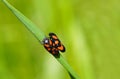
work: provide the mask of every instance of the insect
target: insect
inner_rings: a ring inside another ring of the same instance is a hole
[[[51,33],[49,33],[49,37],[48,37],[43,40],[43,44],[44,46],[47,51],[54,55],[58,55],[59,53],[59,51],[64,52],[65,52],[65,48],[63,44],[61,42],[56,35],[57,34]]]

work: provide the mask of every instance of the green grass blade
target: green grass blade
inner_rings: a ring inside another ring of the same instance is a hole
[[[65,62],[65,60],[61,54],[60,53],[60,57],[57,58],[56,56],[56,58],[63,66],[68,72],[71,78],[72,79],[80,79],[78,75],[76,73],[67,62],[66,60]]]
[[[38,40],[42,41],[45,37],[44,33],[40,30],[39,30],[35,24],[34,24],[26,17],[20,12],[11,5],[5,0],[3,0],[4,4],[8,7],[17,18],[24,24],[29,31],[33,33],[33,34]]]
[[[6,6],[10,9],[15,16],[23,23],[30,32],[32,32],[33,35],[40,41],[42,41],[45,37],[44,33],[35,26],[37,25],[34,24],[26,17],[20,12],[16,9],[10,4],[5,0],[2,0]],[[77,75],[73,69],[71,67],[65,60],[62,56],[61,53],[59,57],[54,56],[61,64],[68,72],[71,78],[72,79],[79,79],[78,75]]]

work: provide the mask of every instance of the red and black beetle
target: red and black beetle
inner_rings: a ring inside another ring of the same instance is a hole
[[[59,51],[64,52],[65,52],[65,48],[63,44],[61,42],[56,35],[57,34],[51,33],[49,33],[49,37],[48,37],[43,40],[43,44],[44,46],[47,51],[54,55],[58,55],[59,53]]]

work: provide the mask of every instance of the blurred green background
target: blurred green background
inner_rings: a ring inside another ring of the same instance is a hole
[[[75,71],[77,72],[81,79],[120,79],[120,0],[9,0],[10,3],[20,11],[37,25],[47,36],[49,32],[55,32],[66,47],[66,52],[62,54]],[[0,0],[0,79],[71,79],[66,71],[52,55],[50,55],[36,39],[24,26],[9,10]]]

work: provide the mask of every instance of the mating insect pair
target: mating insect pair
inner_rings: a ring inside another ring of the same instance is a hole
[[[49,33],[49,37],[48,37],[43,40],[43,44],[44,46],[47,51],[54,55],[58,55],[59,53],[59,51],[64,52],[65,52],[65,47],[64,46],[60,41],[56,35],[57,34],[51,33]]]

